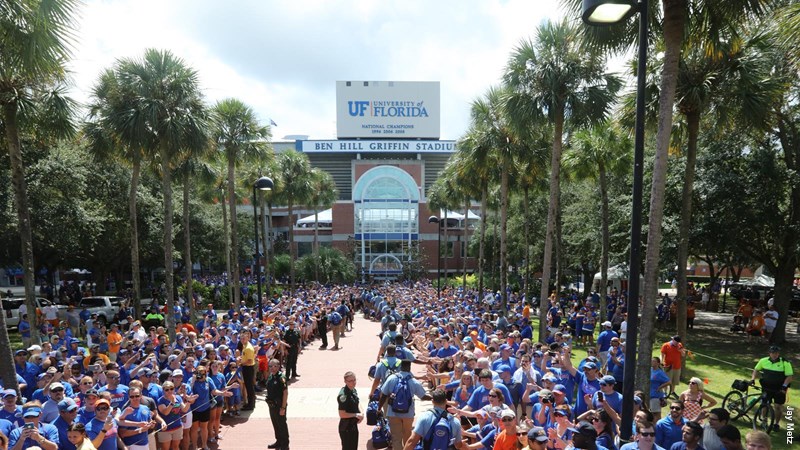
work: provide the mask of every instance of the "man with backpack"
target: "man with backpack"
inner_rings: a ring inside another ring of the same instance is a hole
[[[411,372],[411,360],[402,360],[399,372],[389,376],[383,384],[379,404],[380,409],[387,401],[389,406],[387,413],[392,440],[392,449],[401,449],[406,441],[411,437],[414,417],[414,396],[427,401],[432,397],[426,394],[425,390],[421,383],[414,378]]]
[[[328,316],[328,321],[331,325],[332,333],[333,331],[334,346],[332,350],[339,350],[339,341],[342,334],[343,324],[343,318],[340,313],[335,310],[332,307]]]
[[[379,361],[376,365],[376,369],[374,375],[372,387],[370,391],[370,395],[380,388],[389,376],[400,371],[401,360],[396,357],[396,348],[394,344],[390,344],[386,349],[386,358]]]
[[[458,420],[447,411],[447,395],[444,390],[436,389],[432,394],[433,409],[425,412],[416,423],[412,434],[405,444],[404,450],[414,450],[420,443],[423,450],[445,450],[455,448],[464,448],[461,438],[461,426]]]

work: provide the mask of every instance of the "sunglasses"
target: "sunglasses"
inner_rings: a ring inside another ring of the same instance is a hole
[[[174,388],[164,388],[162,389],[166,392],[170,391],[174,391]]]
[[[132,395],[128,397],[132,399],[135,398],[139,398],[142,396],[140,395]]]
[[[512,422],[516,419],[513,418],[507,417],[506,418],[502,418],[502,422]]]
[[[516,434],[518,437],[525,436],[527,437],[527,432],[517,432]]]
[[[682,407],[672,406],[671,405],[670,410],[677,410],[679,411],[683,409]]]
[[[50,392],[58,393],[59,392],[63,392],[66,390],[62,388],[57,388],[55,389],[51,389]]]
[[[499,397],[495,394],[489,394],[488,397],[491,398],[497,398]]]
[[[95,383],[91,382],[84,382],[82,383],[81,384],[81,385],[90,386],[91,386]]]
[[[655,437],[656,432],[640,432],[640,435],[643,437]]]
[[[690,381],[689,384],[692,385],[696,385],[699,383],[692,381]]]
[[[96,410],[99,411],[106,411],[110,410],[110,408],[105,406],[101,406],[103,407],[97,407]]]

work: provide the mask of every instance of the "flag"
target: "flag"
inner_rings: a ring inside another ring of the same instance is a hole
[[[271,119],[270,120],[270,125],[274,127],[275,127],[279,126]]]

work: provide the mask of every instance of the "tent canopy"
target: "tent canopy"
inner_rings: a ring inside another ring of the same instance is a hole
[[[464,215],[457,212],[451,211],[447,211],[447,219],[459,220],[459,221],[464,219]],[[467,213],[468,220],[480,220],[480,217],[472,212],[471,210],[468,210],[468,215]],[[444,219],[445,215],[445,210],[441,209],[439,212],[439,217]]]
[[[619,265],[612,266],[607,269],[607,280],[613,280],[620,279],[625,280],[629,278],[629,272],[627,264],[617,264]],[[599,272],[594,276],[594,280],[601,280],[601,273]],[[643,280],[643,276],[640,274],[640,280]]]
[[[751,280],[743,281],[740,283],[745,286],[756,287],[770,288],[774,288],[775,284],[774,278],[768,276],[763,274],[759,274]]]
[[[320,224],[327,223],[332,223],[332,209],[325,209],[327,210],[320,211],[317,215],[317,219]],[[315,217],[312,213],[312,215],[302,218],[297,221],[297,225],[306,224],[315,224]]]

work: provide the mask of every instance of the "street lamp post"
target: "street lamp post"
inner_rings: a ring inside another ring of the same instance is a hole
[[[583,20],[586,24],[600,26],[616,24],[628,18],[635,13],[639,12],[639,25],[637,79],[637,92],[633,181],[629,268],[628,317],[628,329],[626,345],[624,370],[622,412],[620,431],[621,439],[630,442],[634,415],[634,387],[636,372],[636,357],[638,337],[639,307],[639,288],[641,260],[641,230],[644,140],[645,100],[645,81],[647,57],[649,0],[583,0]]]
[[[427,223],[433,223],[437,224],[437,302],[441,297],[441,238],[441,234],[439,225],[440,221],[439,217],[435,216],[430,216]]]
[[[257,285],[257,316],[260,321],[263,315],[262,298],[261,269],[260,253],[259,250],[258,217],[256,205],[257,203],[257,191],[261,190],[262,191],[272,190],[274,186],[274,183],[272,179],[268,177],[260,177],[253,185],[253,197],[252,201],[254,218],[255,248],[255,253]]]

